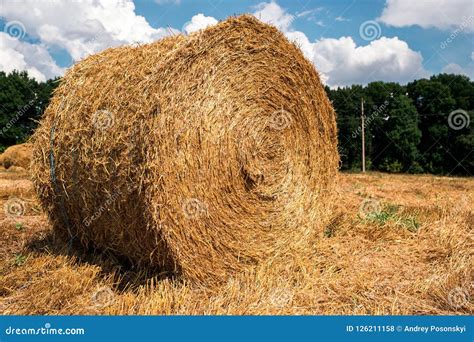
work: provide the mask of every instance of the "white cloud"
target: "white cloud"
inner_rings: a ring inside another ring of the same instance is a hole
[[[316,7],[318,8],[309,9],[311,10],[306,10],[301,12],[297,12],[296,15],[297,18],[305,17],[314,18],[314,15],[319,12],[320,12],[325,8],[321,7]]]
[[[0,32],[0,70],[10,73],[14,70],[27,71],[29,75],[39,81],[44,81],[64,73],[64,69],[58,67],[45,47],[41,45],[24,42],[10,36],[3,32]]]
[[[407,43],[396,37],[392,38],[381,37],[364,46],[357,46],[352,37],[342,37],[338,39],[323,38],[314,42],[310,41],[304,33],[293,29],[291,25],[293,16],[287,13],[275,2],[258,4],[258,11],[253,14],[263,21],[273,24],[282,30],[289,40],[297,42],[306,58],[313,62],[320,73],[324,82],[331,86],[342,86],[357,83],[364,84],[376,80],[394,81],[403,83],[421,77],[425,77],[429,74],[422,66],[423,59],[420,53],[411,50]]]
[[[209,26],[214,25],[218,23],[217,19],[213,17],[206,16],[201,13],[198,14],[193,16],[192,19],[183,26],[183,32],[187,34],[203,29]]]
[[[128,43],[143,42],[150,42],[166,35],[168,30],[161,28],[152,28],[143,16],[135,14],[135,6],[132,0],[87,0],[68,2],[70,1],[50,0],[46,1],[24,0],[21,6],[14,2],[3,2],[0,8],[0,15],[8,21],[12,20],[19,21],[26,27],[26,31],[29,36],[40,39],[43,44],[48,47],[57,46],[66,49],[73,59],[79,59],[91,53],[99,51],[107,47]]]
[[[351,21],[350,20],[342,16],[339,16],[335,18],[335,21],[343,22],[347,21]]]
[[[323,39],[313,44],[313,61],[328,78],[327,82],[332,86],[339,86],[357,83],[365,84],[377,80],[391,81],[404,83],[420,77],[426,77],[429,73],[424,69],[422,64],[423,60],[421,54],[410,49],[407,43],[396,37],[392,38],[381,37],[380,39],[375,40],[364,46],[357,46],[351,37],[342,37],[338,39]]]
[[[464,75],[470,77],[472,80],[474,77],[474,67],[470,67],[464,68],[459,65],[455,63],[450,63],[443,67],[442,72],[451,74]]]
[[[462,27],[467,31],[474,32],[474,8],[472,0],[440,0],[435,2],[428,0],[387,0],[384,10],[379,20],[388,25],[399,27],[417,25],[423,28],[437,28],[443,30],[447,30]]]
[[[136,14],[132,0],[87,0],[68,2],[57,0],[40,1],[32,0],[24,0],[26,6],[19,6],[13,2],[4,3],[0,9],[0,15],[10,21],[19,21],[25,26],[28,36],[38,39],[40,44],[21,43],[14,46],[3,43],[0,67],[4,70],[16,69],[29,70],[39,79],[52,77],[63,72],[54,62],[46,49],[58,47],[65,49],[76,60],[111,46],[140,42],[149,42],[160,38],[176,30],[151,27],[145,18]],[[328,85],[335,86],[369,82],[373,80],[383,80],[405,82],[428,74],[423,67],[421,54],[410,49],[407,43],[395,37],[391,38],[382,37],[364,46],[358,46],[350,36],[337,39],[324,38],[311,42],[304,33],[296,30],[291,26],[295,16],[288,13],[274,1],[255,5],[255,16],[265,22],[272,24],[284,32],[287,37],[298,44],[306,57],[314,63]],[[183,26],[183,31],[189,33],[217,23],[216,19],[199,13]],[[316,9],[300,13],[300,17],[315,15],[320,9]],[[13,57],[20,59],[14,62]]]
[[[263,2],[255,6],[256,11],[253,15],[257,18],[264,22],[268,23],[276,27],[280,30],[284,32],[289,29],[291,24],[294,19],[294,16],[288,13],[276,3],[272,1],[273,2],[267,3]]]

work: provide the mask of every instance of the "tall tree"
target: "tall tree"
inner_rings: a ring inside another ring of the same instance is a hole
[[[419,120],[417,111],[410,98],[405,95],[394,95],[388,105],[388,111],[387,116],[382,119],[383,123],[376,134],[377,136],[377,148],[374,152],[373,163],[376,168],[380,170],[392,172],[405,172],[410,169],[414,172],[420,172],[422,171],[417,161],[418,157],[418,151],[417,147],[420,141],[421,136],[421,132],[418,127]]]
[[[363,87],[359,85],[353,85],[355,86],[340,88],[333,90],[326,88],[329,97],[332,102],[337,114],[338,136],[339,151],[341,160],[341,169],[352,169],[359,170],[361,165],[360,124],[360,99],[363,95]]]
[[[15,71],[7,75],[5,72],[0,72],[0,151],[11,145],[23,142],[31,135],[36,126],[36,122],[46,107],[51,96],[52,92],[57,85],[57,80],[50,80],[46,82],[38,83],[35,79],[29,78],[27,72],[17,72]]]
[[[448,86],[436,80],[430,79],[431,80],[423,79],[407,84],[408,92],[414,103],[420,116],[420,128],[422,133],[422,137],[418,147],[420,154],[420,162],[426,172],[433,173],[444,174],[450,172],[456,164],[451,155],[451,151],[450,129],[448,119],[449,113],[455,110],[456,101],[454,99]]]

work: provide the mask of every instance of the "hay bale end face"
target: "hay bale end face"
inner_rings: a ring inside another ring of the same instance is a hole
[[[263,261],[303,250],[324,217],[330,191],[338,166],[335,114],[312,64],[304,58],[300,50],[277,30],[250,16],[239,16],[189,36],[173,36],[149,45],[113,48],[89,57],[68,70],[33,138],[35,144],[33,174],[36,189],[57,233],[95,247],[113,251],[138,264],[156,266],[198,282],[223,281],[231,274],[246,269]]]

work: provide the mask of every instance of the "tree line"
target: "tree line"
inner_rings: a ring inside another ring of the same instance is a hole
[[[361,171],[362,153],[361,100],[364,102],[366,164],[367,170],[410,173],[427,173],[449,175],[472,175],[474,171],[474,133],[470,120],[474,112],[474,83],[466,76],[447,74],[440,74],[427,79],[422,79],[411,82],[406,85],[390,82],[372,82],[366,86],[356,85],[334,89],[324,87],[337,113],[339,148],[342,170]],[[0,153],[9,146],[26,141],[36,127],[39,119],[60,79],[39,82],[29,77],[27,73],[15,71],[9,74],[0,71]]]
[[[362,165],[361,120],[361,101],[364,100],[366,165],[368,170],[411,173],[427,173],[447,175],[474,175],[474,131],[470,121],[474,113],[474,84],[467,76],[448,74],[440,74],[427,79],[416,80],[405,85],[389,82],[372,82],[366,86],[356,85],[335,89],[325,88],[337,113],[339,148],[341,160],[341,169],[359,171]]]
[[[36,127],[41,115],[47,106],[51,97],[53,91],[58,84],[59,79],[49,80],[45,82],[38,82],[34,79],[29,77],[27,72],[20,72],[14,71],[8,75],[4,72],[0,72],[0,153],[9,146],[24,142],[28,139]]]

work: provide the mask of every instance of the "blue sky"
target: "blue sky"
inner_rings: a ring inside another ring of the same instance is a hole
[[[157,40],[168,34],[179,32],[189,33],[213,24],[232,15],[250,13],[275,26],[300,45],[305,56],[313,62],[327,84],[337,86],[355,83],[366,83],[377,80],[404,82],[442,72],[465,74],[473,78],[474,74],[473,48],[474,38],[474,2],[467,0],[438,1],[432,0],[382,0],[366,1],[338,0],[334,1],[302,0],[258,1],[240,0],[70,0],[1,0],[0,15],[1,19],[0,28],[0,69],[9,72],[12,68],[26,70],[40,80],[63,74],[73,62],[108,47],[137,42],[146,43]]]
[[[342,36],[352,36],[358,45],[368,43],[359,36],[359,27],[361,23],[378,18],[383,11],[386,1],[382,0],[363,0],[359,1],[327,0],[320,1],[314,0],[286,0],[276,2],[290,13],[294,15],[305,11],[318,10],[311,16],[296,18],[293,25],[298,30],[302,31],[312,40],[323,38],[338,38]],[[418,26],[396,27],[380,24],[383,36],[392,37],[398,37],[407,42],[412,49],[421,52],[425,60],[430,59],[426,67],[434,72],[440,72],[446,64],[456,63],[465,67],[472,61],[471,57],[474,41],[474,36],[470,34],[459,35],[450,45],[450,49],[440,49],[440,43],[450,36],[450,31],[435,29],[423,29]],[[178,5],[171,5],[173,1],[164,2],[160,5],[148,0],[139,0],[135,2],[138,14],[145,16],[154,25],[180,27],[196,13],[202,13],[208,16],[212,16],[219,20],[224,20],[227,16],[242,13],[253,13],[255,6],[262,1],[239,0],[217,0],[213,1],[189,0],[181,0]],[[474,12],[474,5],[470,6],[471,16]],[[335,18],[346,19],[348,21],[339,21]],[[434,6],[437,0],[431,0]],[[470,8],[465,8],[467,14]]]

